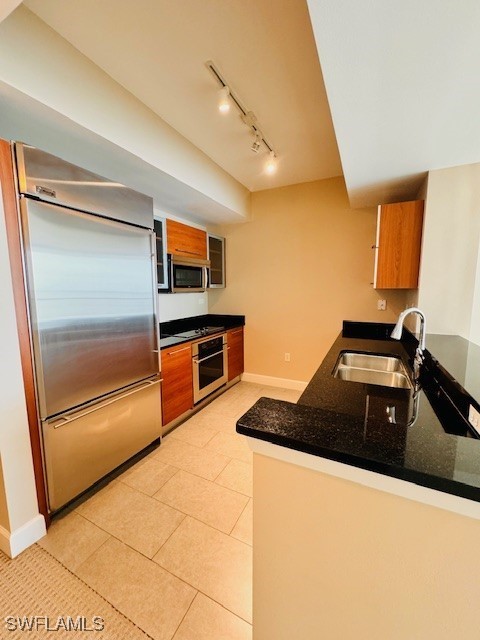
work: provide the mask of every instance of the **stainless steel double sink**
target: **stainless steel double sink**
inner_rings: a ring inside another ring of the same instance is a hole
[[[365,353],[359,352],[347,351],[341,353],[332,375],[337,378],[348,381],[379,385],[394,388],[409,389],[413,388],[411,381],[400,357],[389,355]]]

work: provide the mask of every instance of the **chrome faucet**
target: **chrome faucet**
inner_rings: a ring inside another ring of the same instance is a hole
[[[425,336],[426,330],[426,319],[424,314],[418,307],[411,307],[401,312],[391,335],[392,339],[401,340],[403,327],[406,316],[412,313],[416,313],[420,318],[420,328],[417,348],[414,359],[414,375],[415,385],[417,388],[419,381],[420,367],[424,360],[424,353],[426,346],[426,340]]]

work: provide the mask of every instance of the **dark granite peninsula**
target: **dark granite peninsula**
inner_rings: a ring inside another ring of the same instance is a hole
[[[394,388],[339,379],[332,376],[340,354],[347,351],[394,355],[399,356],[410,374],[417,341],[407,330],[401,342],[391,339],[392,324],[361,323],[345,322],[342,332],[333,345],[296,405],[266,398],[260,399],[236,424],[239,433],[289,448],[397,478],[480,502],[480,439],[468,422],[468,412],[470,403],[480,411],[480,406],[446,370],[453,363],[457,372],[466,370],[461,354],[468,354],[466,347],[460,352],[452,347],[448,364],[444,366],[427,350],[431,342],[441,346],[444,354],[449,352],[449,340],[455,346],[461,338],[454,336],[428,336],[426,357],[421,374],[421,389],[415,406],[412,389]]]
[[[404,640],[408,638],[445,640],[478,636],[478,603],[480,599],[480,555],[476,550],[480,536],[480,440],[468,422],[469,406],[480,408],[473,392],[479,365],[472,367],[472,347],[451,336],[427,336],[427,348],[420,375],[422,388],[415,401],[413,387],[408,382],[418,341],[404,329],[401,342],[389,339],[394,325],[345,322],[341,333],[296,404],[262,398],[237,421],[237,432],[246,435],[253,454],[254,634],[263,640],[340,638]],[[398,356],[406,371],[403,389],[333,377],[345,352]]]

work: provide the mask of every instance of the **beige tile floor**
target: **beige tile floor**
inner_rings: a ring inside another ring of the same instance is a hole
[[[54,522],[40,544],[132,621],[156,640],[251,640],[252,577],[252,455],[244,438],[235,432],[235,421],[262,395],[296,402],[301,392],[240,382],[165,437],[161,446],[74,510]]]

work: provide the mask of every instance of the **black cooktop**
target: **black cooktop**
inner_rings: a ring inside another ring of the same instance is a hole
[[[225,327],[213,326],[207,326],[187,331],[170,334],[171,337],[190,338],[194,338],[206,336],[225,330]]]

